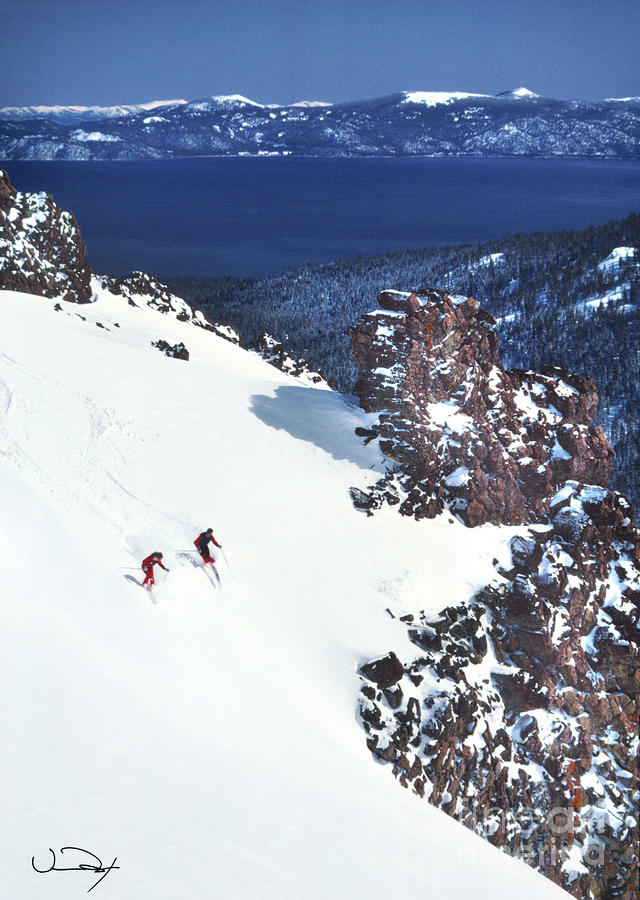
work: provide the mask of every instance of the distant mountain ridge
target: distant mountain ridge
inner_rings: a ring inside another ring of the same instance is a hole
[[[61,105],[51,106],[44,105],[19,107],[12,106],[0,108],[0,120],[15,121],[42,119],[64,123],[78,123],[134,115],[138,113],[154,111],[169,107],[186,104],[186,100],[179,100],[155,101],[139,104],[102,106]]]
[[[427,91],[402,92],[379,98],[335,104],[306,100],[288,105],[261,104],[240,95],[217,96],[191,101],[160,101],[128,106],[100,107],[7,107],[0,110],[0,159],[118,160],[179,157],[192,155],[361,157],[391,156],[554,157],[640,158],[640,98],[607,99],[595,102],[580,100],[561,101],[540,96],[524,87],[494,95],[472,93]]]

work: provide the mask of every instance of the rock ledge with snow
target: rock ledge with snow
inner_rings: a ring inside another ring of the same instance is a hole
[[[590,424],[598,407],[595,382],[557,367],[545,367],[541,373],[505,370],[499,359],[495,319],[472,299],[432,290],[422,294],[385,291],[378,296],[379,309],[363,317],[352,331],[352,348],[361,373],[355,390],[365,411],[381,413],[374,431],[386,456],[394,463],[389,475],[368,492],[359,491],[356,498],[359,507],[371,509],[388,500],[399,503],[402,514],[432,518],[448,507],[468,525],[515,524],[538,520],[547,510],[552,496],[568,477],[603,486],[608,482],[613,454],[601,429]]]
[[[402,514],[433,519],[447,509],[468,525],[530,523],[511,539],[509,559],[495,562],[496,578],[457,607],[444,605],[436,617],[416,607],[388,611],[403,622],[417,653],[408,657],[403,643],[361,667],[361,719],[373,757],[389,764],[399,782],[511,854],[524,860],[576,896],[636,898],[638,843],[638,690],[640,686],[640,541],[629,502],[606,489],[612,453],[600,429],[590,425],[598,404],[594,381],[551,366],[541,372],[505,371],[498,358],[494,320],[473,299],[432,291],[421,294],[386,291],[378,297],[379,309],[364,317],[352,331],[352,347],[361,372],[356,390],[365,411],[380,413],[376,424],[359,432],[368,441],[377,439],[390,461],[387,475],[369,490],[351,489],[355,505],[369,513],[385,503],[397,504]]]

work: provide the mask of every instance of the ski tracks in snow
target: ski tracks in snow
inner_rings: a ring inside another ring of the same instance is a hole
[[[19,470],[26,470],[28,476],[55,497],[55,506],[71,516],[86,516],[88,510],[106,526],[116,544],[142,520],[175,518],[135,491],[131,481],[135,470],[134,461],[139,455],[145,440],[136,433],[135,424],[108,406],[100,404],[77,389],[54,379],[37,374],[5,353],[0,353],[0,455]],[[176,519],[181,529],[188,529],[188,524]],[[69,459],[73,459],[74,465],[68,466]],[[131,548],[134,556],[138,549]]]
[[[218,590],[222,588],[222,583],[216,565],[206,565],[201,562],[198,554],[190,551],[171,551],[176,561],[186,561],[190,563],[192,567],[203,571],[205,575],[214,588]]]
[[[178,533],[191,534],[191,525],[154,501],[155,492],[134,481],[138,459],[148,453],[148,443],[152,436],[141,434],[133,420],[85,395],[82,390],[32,372],[29,368],[4,353],[0,353],[0,456],[43,488],[43,494],[51,495],[57,509],[69,518],[85,522],[88,534],[94,529],[93,522],[98,519],[111,544],[122,552],[122,540],[134,559],[149,550],[138,545],[147,540],[158,541],[157,535],[166,532],[168,523]],[[211,572],[191,557],[215,590],[222,588],[218,571]],[[180,582],[186,574],[182,566],[176,568],[182,569]]]

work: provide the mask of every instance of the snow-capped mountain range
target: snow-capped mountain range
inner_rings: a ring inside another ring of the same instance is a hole
[[[523,899],[566,896],[553,880],[578,897],[611,896],[633,900],[637,876],[638,616],[640,609],[640,540],[628,501],[606,489],[610,452],[599,429],[589,425],[597,400],[594,383],[565,371],[506,372],[499,362],[493,318],[472,299],[444,293],[387,291],[353,329],[360,409],[265,339],[259,356],[145,273],[114,280],[91,272],[75,220],[44,195],[19,194],[1,173],[0,220],[5,236],[0,259],[0,418],[2,661],[4,894],[27,900],[45,883],[50,897],[69,898],[71,885],[90,886],[103,867],[52,874],[50,848],[83,848],[119,865],[106,875],[113,898],[352,898],[423,896],[494,898],[496,886]],[[221,544],[217,575],[199,566],[192,538],[211,524]],[[169,570],[151,594],[141,589],[140,560],[159,549]]]
[[[47,106],[7,107],[0,108],[0,120],[15,121],[43,119],[66,124],[71,123],[80,123],[98,120],[123,117],[140,113],[147,115],[153,111],[158,112],[162,110],[181,105],[186,104],[186,100],[178,100],[156,101],[140,104],[105,106],[89,106],[69,105]]]
[[[160,158],[194,155],[285,155],[334,157],[357,156],[528,156],[637,158],[640,154],[640,98],[609,99],[597,102],[577,100],[561,101],[543,97],[523,87],[495,95],[460,92],[404,92],[376,99],[335,104],[304,100],[290,105],[261,104],[240,95],[216,96],[188,102],[180,100],[111,107],[7,107],[0,110],[0,159],[121,159]]]

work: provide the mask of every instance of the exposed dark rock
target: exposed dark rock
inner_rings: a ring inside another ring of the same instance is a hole
[[[556,367],[546,367],[541,373],[504,370],[499,359],[495,320],[473,300],[433,290],[419,294],[385,290],[378,296],[379,309],[363,318],[352,331],[351,343],[360,374],[355,390],[365,411],[381,413],[375,430],[382,450],[397,470],[368,490],[367,504],[359,497],[359,508],[374,509],[392,495],[402,514],[431,519],[447,507],[472,527],[486,522],[515,524],[540,520],[559,486],[568,478],[605,486],[608,480],[613,455],[600,428],[590,424],[598,406],[594,381]]]
[[[379,688],[388,688],[396,684],[402,677],[404,673],[403,667],[395,654],[392,651],[389,655],[373,662],[365,664],[361,669],[361,673],[369,680],[374,682]]]
[[[299,379],[304,383],[316,385],[327,382],[326,374],[321,370],[316,373],[305,359],[296,359],[291,356],[283,345],[270,335],[265,333],[257,342],[246,345],[247,349],[253,350],[269,363],[282,371]]]
[[[536,571],[542,558],[543,551],[541,544],[532,537],[528,538],[521,536],[517,536],[512,539],[510,546],[511,554],[514,567],[524,574],[531,574]]]
[[[188,361],[189,359],[189,353],[183,342],[172,346],[162,339],[160,339],[151,343],[154,346],[166,355],[171,357]]]
[[[577,897],[638,899],[638,694],[640,686],[640,569],[638,563],[639,536],[633,524],[630,504],[616,493],[572,481],[551,497],[548,520],[511,540],[511,566],[500,568],[498,578],[463,605],[443,609],[435,620],[416,610],[399,617],[420,654],[402,662],[393,654],[362,667],[361,717],[369,736],[368,745],[378,759],[389,762],[399,783],[425,798],[501,848],[531,864]],[[386,668],[392,669],[393,691],[379,691],[373,686]],[[428,670],[431,679],[418,680],[419,672]]]
[[[127,300],[128,304],[135,307],[143,304],[160,312],[212,332],[233,343],[239,343],[239,337],[231,327],[214,323],[201,311],[193,308],[182,299],[171,293],[165,285],[152,275],[140,272],[134,272],[123,278],[107,275],[98,277],[99,284],[110,293]]]
[[[548,686],[540,684],[537,680],[521,670],[513,674],[495,673],[492,677],[501,696],[506,711],[514,710],[521,711],[539,708],[546,709],[550,706],[552,699]],[[521,656],[520,659],[528,661],[528,657]]]
[[[6,173],[0,170],[0,289],[14,290],[77,303],[86,303],[92,300],[91,277],[93,273],[87,262],[86,249],[74,216],[61,210],[49,195],[42,193],[20,193],[13,188]]]

